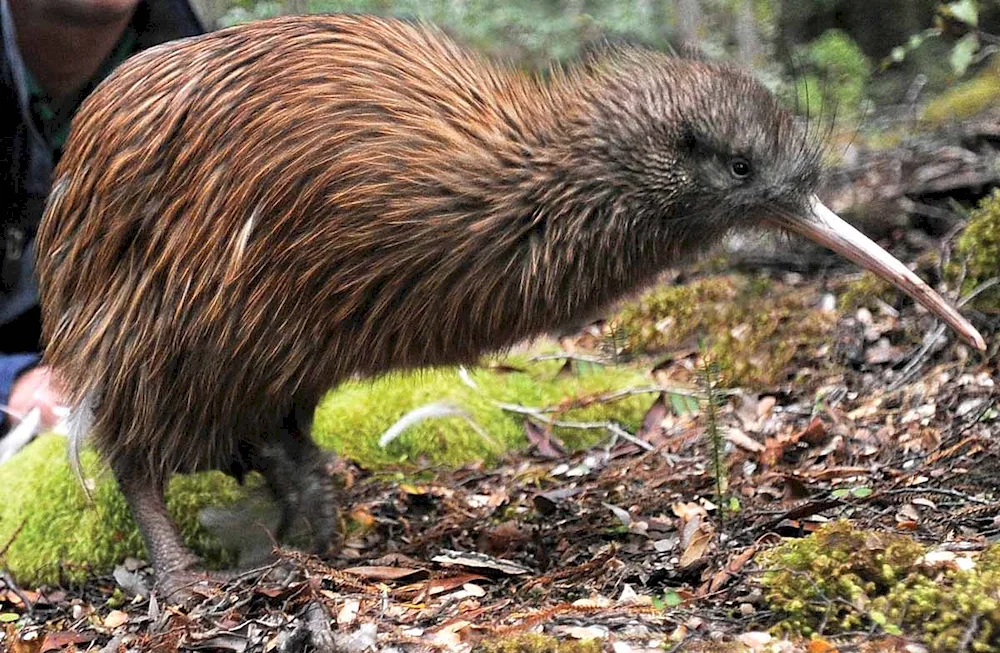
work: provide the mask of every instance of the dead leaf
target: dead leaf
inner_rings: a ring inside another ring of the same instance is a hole
[[[726,429],[725,436],[728,441],[741,448],[752,453],[760,453],[765,449],[764,445],[749,436],[739,429],[731,427]]]
[[[338,626],[346,626],[352,624],[357,618],[360,608],[360,601],[356,599],[346,599],[336,615],[336,622]]]
[[[7,653],[40,653],[47,637],[45,633],[37,629],[19,632],[13,624],[7,624],[5,631],[5,639],[11,645]]]
[[[126,612],[118,610],[112,610],[104,619],[102,623],[103,626],[108,629],[113,629],[125,624],[129,621],[129,616]]]
[[[808,653],[835,653],[838,649],[827,641],[822,639],[812,639],[807,646]]]
[[[631,515],[628,511],[612,504],[606,503],[602,503],[602,505],[613,513],[623,526],[627,528],[631,526],[633,522]]]
[[[57,651],[72,645],[79,644],[88,643],[96,639],[96,635],[92,633],[83,633],[67,631],[55,631],[46,633],[40,653],[47,653],[51,651]]]
[[[757,546],[751,546],[746,549],[730,560],[726,566],[715,573],[707,584],[702,586],[706,588],[704,594],[699,591],[700,595],[710,594],[720,589],[732,578],[738,574],[749,561],[753,558],[757,551]]]
[[[474,552],[465,552],[443,549],[440,554],[432,558],[433,562],[445,565],[455,565],[497,571],[509,575],[521,575],[530,573],[530,569],[512,561],[500,559]]]
[[[750,631],[739,635],[736,640],[744,646],[754,652],[764,650],[771,642],[773,638],[769,633],[761,631]]]
[[[688,531],[690,529],[685,529],[685,533],[682,537],[682,542],[686,541],[679,563],[680,568],[687,568],[702,560],[714,538],[715,531],[711,524],[705,521],[701,521]],[[696,524],[693,520],[691,523]]]
[[[647,411],[640,427],[635,436],[643,441],[651,441],[656,436],[662,436],[662,423],[667,416],[669,411],[667,407],[663,393],[660,394]]]
[[[801,440],[813,445],[816,445],[825,440],[828,434],[828,430],[824,422],[818,417],[814,417],[806,428],[797,435],[796,441]]]
[[[471,623],[463,619],[457,619],[435,631],[432,637],[432,641],[446,650],[455,650],[462,642],[462,633],[470,628]]]
[[[532,444],[539,455],[545,458],[556,459],[561,459],[565,457],[566,451],[561,442],[556,438],[552,437],[550,430],[540,425],[529,417],[524,420],[524,427],[528,440]]]

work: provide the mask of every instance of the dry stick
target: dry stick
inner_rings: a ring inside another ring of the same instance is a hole
[[[972,615],[969,623],[963,633],[957,651],[968,651],[973,642],[973,639],[976,633],[979,629],[980,620],[982,616],[981,612]]]
[[[929,356],[932,348],[944,334],[948,327],[939,323],[935,329],[932,335],[926,336],[920,348],[903,369],[900,376],[889,386],[889,391],[895,391],[910,381],[915,373],[924,363]],[[1000,277],[994,277],[983,282],[969,293],[958,301],[958,307],[962,307],[987,290],[1000,284]]]
[[[33,605],[28,598],[14,581],[12,577],[6,569],[0,569],[0,579],[6,584],[7,588],[11,591],[21,600],[25,607],[28,615],[33,615]],[[0,559],[3,558],[10,547],[17,538],[25,526],[27,519],[24,519],[17,527],[0,550]]]
[[[493,402],[495,406],[508,412],[530,416],[540,420],[551,426],[587,430],[602,429],[606,430],[616,438],[624,439],[648,451],[655,450],[651,444],[634,436],[617,424],[611,421],[593,422],[576,422],[552,419],[546,415],[562,410],[563,406],[552,406],[543,408],[529,407],[516,404],[500,402]],[[606,403],[640,394],[664,393],[696,399],[700,402],[703,398],[699,393],[684,389],[662,386],[643,386],[611,391],[594,397],[589,403]],[[717,394],[724,395],[734,394],[732,391],[716,390]]]
[[[101,649],[100,653],[115,653],[120,650],[125,638],[125,633],[120,633],[113,636],[111,640]]]
[[[497,407],[509,412],[531,416],[551,426],[584,430],[592,430],[601,429],[606,430],[616,438],[620,437],[648,451],[655,450],[651,444],[632,435],[619,425],[611,421],[595,422],[576,422],[552,419],[544,413],[550,410],[528,407],[512,404],[497,402]]]

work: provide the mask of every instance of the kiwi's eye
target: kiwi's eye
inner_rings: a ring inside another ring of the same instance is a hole
[[[745,179],[751,174],[752,170],[750,162],[746,159],[742,157],[733,157],[729,163],[730,171],[734,178],[739,179]]]

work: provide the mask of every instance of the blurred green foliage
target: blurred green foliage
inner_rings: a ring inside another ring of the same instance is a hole
[[[835,29],[827,31],[819,38],[801,48],[799,58],[804,62],[805,68],[796,87],[799,105],[808,115],[828,117],[834,115],[849,119],[856,119],[866,99],[866,88],[872,73],[872,64],[861,49],[845,31]]]
[[[876,25],[872,22],[873,8],[861,0],[814,0],[806,3],[787,0],[193,0],[212,22],[225,26],[286,13],[374,13],[431,22],[482,53],[528,68],[545,69],[554,61],[565,61],[605,41],[637,43],[665,51],[694,44],[707,58],[726,58],[752,68],[759,79],[802,113],[857,125],[867,107],[900,102],[919,76],[927,84],[922,102],[969,73],[976,72],[996,47],[989,22],[1000,20],[1000,2],[996,11],[978,1],[889,0],[877,15],[896,16],[896,22]]]
[[[478,50],[526,65],[542,66],[553,60],[564,60],[578,53],[580,48],[608,37],[645,43],[657,47],[668,47],[666,25],[672,24],[665,3],[643,2],[545,2],[482,0],[309,0],[307,10],[311,13],[374,13],[427,21],[444,29]],[[272,1],[236,0],[220,21],[224,26],[282,13],[282,5]]]

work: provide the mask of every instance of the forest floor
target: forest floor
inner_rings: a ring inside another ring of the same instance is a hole
[[[343,459],[335,472],[343,479],[348,530],[340,556],[322,560],[280,549],[282,582],[249,575],[226,584],[195,588],[196,604],[183,608],[128,592],[147,571],[141,561],[127,561],[111,575],[72,587],[17,588],[9,577],[0,583],[0,643],[13,653],[61,651],[425,651],[776,651],[1000,651],[1000,568],[977,580],[992,590],[951,610],[915,601],[922,614],[885,612],[888,579],[918,572],[936,586],[953,586],[1000,535],[1000,420],[996,314],[973,316],[993,347],[986,356],[971,353],[908,301],[895,306],[869,296],[860,308],[831,310],[849,289],[842,274],[858,277],[852,268],[762,262],[756,251],[742,266],[758,289],[738,314],[723,309],[734,297],[694,294],[693,312],[748,322],[724,325],[731,350],[756,323],[752,315],[786,307],[781,322],[795,322],[807,306],[811,343],[796,345],[764,382],[730,383],[706,361],[704,344],[720,332],[699,327],[686,342],[639,355],[615,344],[612,323],[562,339],[566,374],[582,365],[613,364],[620,357],[650,373],[649,409],[640,427],[629,433],[613,424],[592,425],[607,435],[584,450],[568,451],[548,427],[568,406],[524,412],[525,446],[492,463],[445,469],[420,464],[371,471]],[[887,568],[853,575],[858,591],[837,589],[841,578],[823,578],[848,566],[832,550],[813,552],[821,565],[797,567],[794,553],[774,554],[783,543],[807,541],[851,543],[845,556],[884,562]],[[912,229],[879,236],[901,260],[916,261],[942,241]],[[899,534],[920,549],[910,568],[893,569],[887,555]],[[628,391],[574,399],[597,404],[635,396]],[[698,275],[670,278],[675,287],[699,283]]]
[[[812,639],[783,635],[773,629],[790,616],[774,609],[760,556],[787,538],[803,538],[831,521],[844,520],[870,533],[902,533],[933,550],[940,565],[985,549],[1000,534],[1000,456],[997,359],[974,356],[953,342],[930,348],[898,336],[933,324],[912,306],[900,313],[865,311],[838,320],[837,334],[854,334],[854,366],[830,368],[828,346],[800,350],[793,363],[798,371],[811,370],[808,383],[791,381],[755,390],[724,390],[700,375],[697,348],[632,361],[651,368],[663,387],[683,381],[698,395],[716,394],[716,410],[668,392],[649,394],[649,410],[639,431],[612,435],[586,450],[567,452],[539,420],[525,419],[529,448],[511,452],[496,465],[370,473],[344,461],[340,466],[352,528],[339,558],[323,561],[282,550],[283,565],[294,570],[281,583],[252,577],[197,590],[197,605],[184,609],[122,592],[120,573],[143,569],[137,561],[82,587],[0,590],[0,619],[12,622],[31,608],[30,626],[6,633],[11,652],[173,650],[258,651],[363,650],[625,651],[915,651],[928,650],[924,636],[886,622],[860,601],[830,614],[859,613],[861,626],[844,633],[837,620],[812,625]],[[566,339],[568,370],[589,356],[606,355],[594,330]],[[770,292],[825,293],[820,279],[776,279]],[[712,433],[717,433],[724,473],[714,474]],[[970,617],[968,643],[976,640],[976,615]],[[614,401],[607,393],[588,400]],[[873,540],[871,555],[883,547]]]

